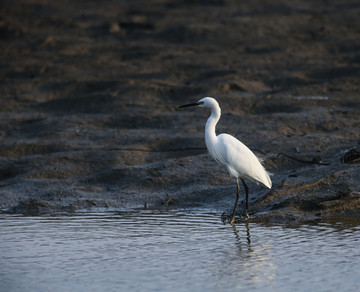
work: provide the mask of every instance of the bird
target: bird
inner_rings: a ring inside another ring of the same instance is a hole
[[[216,127],[221,115],[221,110],[217,101],[211,97],[205,97],[196,102],[179,106],[179,108],[183,108],[195,106],[209,108],[211,109],[211,114],[206,123],[205,130],[205,141],[208,151],[215,161],[225,166],[231,177],[236,178],[237,190],[235,204],[233,210],[230,223],[234,225],[236,212],[240,196],[239,178],[241,180],[245,190],[245,219],[249,219],[248,206],[249,189],[245,181],[246,180],[260,184],[270,189],[272,186],[272,182],[270,178],[270,173],[266,171],[262,164],[262,160],[257,157],[246,145],[231,135],[224,133],[216,135]]]

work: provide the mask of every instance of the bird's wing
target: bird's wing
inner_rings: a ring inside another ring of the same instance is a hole
[[[248,147],[238,140],[232,136],[227,134],[222,134],[218,136],[217,144],[218,154],[225,163],[224,164],[229,168],[236,171],[240,177],[248,179],[252,181],[261,183],[270,188],[271,188],[271,181],[269,176],[265,169],[259,160],[255,155]]]

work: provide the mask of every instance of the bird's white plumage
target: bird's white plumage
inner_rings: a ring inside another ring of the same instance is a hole
[[[181,106],[180,108],[195,106],[207,107],[211,109],[211,114],[207,121],[205,128],[205,140],[208,151],[215,160],[221,164],[225,165],[231,176],[236,177],[237,189],[237,193],[232,216],[231,224],[234,224],[237,206],[240,196],[239,177],[241,180],[245,189],[245,211],[246,219],[250,218],[248,211],[248,188],[244,180],[245,179],[258,183],[260,183],[269,188],[272,188],[272,183],[268,173],[262,165],[261,162],[250,149],[241,142],[229,134],[221,134],[217,136],[215,131],[216,125],[220,118],[221,114],[221,110],[216,100],[210,97],[205,97],[197,102]]]
[[[206,124],[205,131],[205,141],[209,152],[214,159],[221,164],[225,165],[231,176],[245,179],[258,183],[260,183],[271,189],[272,183],[269,175],[259,160],[249,148],[241,142],[229,134],[221,134],[217,136],[215,131],[215,127],[221,116],[221,110],[216,100],[210,97],[207,97],[199,100],[198,104],[203,107],[211,108],[212,112]]]
[[[249,148],[241,142],[232,136],[227,134],[222,134],[217,137],[217,142],[218,146],[215,148],[220,149],[219,155],[223,156],[223,161],[229,172],[231,176],[240,178],[244,178],[257,183],[261,183],[270,189],[272,185],[271,179],[259,160]]]

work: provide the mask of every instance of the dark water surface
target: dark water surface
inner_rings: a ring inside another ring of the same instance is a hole
[[[360,222],[337,220],[299,225],[244,223],[233,227],[221,222],[219,214],[210,214],[199,211],[185,212],[132,211],[115,213],[83,213],[72,215],[41,216],[37,217],[0,214],[0,263],[1,291],[360,291]]]

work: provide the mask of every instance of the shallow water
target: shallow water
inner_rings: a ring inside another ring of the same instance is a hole
[[[292,226],[275,224],[245,223],[233,227],[221,222],[219,214],[210,214],[202,212],[154,211],[133,211],[117,213],[85,213],[72,215],[42,216],[36,217],[0,214],[0,265],[1,291],[240,291],[360,291],[360,226],[360,222],[342,222],[338,220]]]

